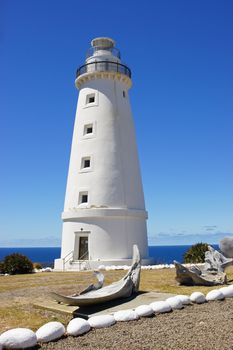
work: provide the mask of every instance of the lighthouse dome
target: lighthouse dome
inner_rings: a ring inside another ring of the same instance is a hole
[[[116,62],[120,63],[120,52],[115,46],[115,42],[113,39],[106,37],[100,37],[93,39],[91,42],[91,47],[87,52],[86,63],[94,62],[99,61],[107,61]]]
[[[76,79],[75,83],[77,88],[80,88],[82,84],[88,80],[93,79],[99,78],[99,73],[108,73],[108,75],[105,74],[105,78],[116,79],[120,79],[126,82],[129,89],[132,85],[131,76],[131,72],[128,66],[121,63],[120,55],[120,51],[115,47],[115,42],[113,39],[106,37],[99,37],[91,40],[91,47],[87,52],[85,64],[78,68],[76,75]]]
[[[111,48],[115,46],[115,41],[113,39],[106,37],[100,37],[93,39],[91,42],[91,46],[94,47]]]

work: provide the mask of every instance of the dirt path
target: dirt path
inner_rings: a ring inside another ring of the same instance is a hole
[[[141,349],[148,350],[226,350],[233,350],[233,338],[232,334],[233,324],[233,299],[228,299],[221,302],[210,302],[205,304],[188,306],[184,310],[174,311],[168,314],[163,314],[150,318],[141,319],[137,321],[116,324],[110,328],[93,330],[83,336],[74,338],[68,337],[55,342],[44,345],[40,349],[47,350],[72,350],[77,349],[94,350],[92,349],[101,350],[113,349],[120,350],[126,350],[130,349],[137,350]]]

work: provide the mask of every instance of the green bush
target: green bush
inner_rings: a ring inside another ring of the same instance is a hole
[[[202,243],[202,242],[191,246],[189,250],[184,254],[184,262],[187,263],[203,263],[205,258],[205,253],[208,249],[208,244],[206,243]]]
[[[33,268],[38,270],[41,269],[42,269],[42,267],[41,263],[35,262],[37,263],[33,263]]]
[[[4,268],[4,264],[1,260],[0,265],[0,274],[4,274],[5,272]]]
[[[23,255],[18,253],[14,253],[5,257],[3,263],[3,267],[4,273],[7,273],[12,275],[17,274],[23,274],[32,273],[33,269],[33,264],[27,257]]]

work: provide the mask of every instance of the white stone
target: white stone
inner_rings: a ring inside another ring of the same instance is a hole
[[[206,300],[205,295],[203,293],[199,292],[193,292],[190,297],[191,302],[199,304],[204,303]]]
[[[67,326],[67,333],[68,335],[77,336],[81,335],[89,331],[91,327],[88,321],[85,320],[81,318],[75,318],[71,320]]]
[[[63,224],[61,259],[55,259],[55,269],[63,269],[63,258],[70,254],[70,258],[75,261],[79,259],[79,246],[80,238],[86,237],[91,267],[100,265],[104,262],[110,264],[123,265],[132,258],[132,244],[137,244],[143,260],[148,258],[147,230],[146,226],[147,214],[145,206],[135,132],[128,91],[131,86],[131,79],[120,72],[103,74],[96,65],[87,65],[87,72],[76,79],[76,85],[80,90],[78,100],[71,151],[65,199],[64,210],[62,214]],[[111,51],[95,48],[94,54],[86,59],[86,63],[102,60],[104,61],[121,62]],[[66,263],[64,269],[79,269],[79,264]],[[82,167],[85,158],[90,159],[90,166],[86,168]],[[81,194],[88,195],[87,202],[81,203]],[[88,125],[92,127],[92,133],[86,133],[86,129]],[[94,98],[94,102],[88,102],[90,95]],[[94,74],[96,70],[98,75]]]
[[[218,290],[223,294],[225,298],[232,298],[233,296],[233,290],[232,286],[228,286],[230,287],[223,287]]]
[[[190,297],[189,297],[185,295],[179,295],[175,296],[178,297],[181,301],[183,305],[187,305],[191,304],[191,302]]]
[[[42,268],[41,271],[42,272],[51,272],[54,270],[50,267],[44,267],[46,268]]]
[[[139,316],[134,310],[130,309],[126,310],[122,310],[115,312],[113,316],[114,316],[115,320],[118,322],[131,321],[136,320],[140,317]]]
[[[173,310],[177,309],[181,309],[183,308],[183,304],[179,297],[174,296],[174,297],[167,298],[166,300],[170,305]]]
[[[145,317],[150,316],[155,313],[154,312],[151,306],[149,305],[141,305],[136,308],[135,309],[136,313],[140,316],[138,317]]]
[[[0,339],[0,344],[3,348],[10,349],[22,349],[31,347],[35,346],[37,342],[37,338],[35,333],[32,330],[24,328],[16,328],[7,331],[1,334]]]
[[[156,302],[152,302],[150,305],[155,313],[164,313],[172,311],[171,305],[166,301],[154,301]]]
[[[111,315],[99,315],[97,316],[89,317],[88,322],[92,328],[104,328],[112,326],[116,321],[114,317]]]
[[[206,300],[208,301],[223,300],[225,298],[223,293],[219,290],[215,289],[217,290],[211,290],[206,296]]]
[[[111,271],[112,270],[112,266],[106,266],[106,271]]]
[[[233,285],[230,285],[226,287],[223,287],[220,289],[224,288],[228,288],[229,291],[233,291]]]
[[[36,333],[37,338],[38,342],[43,342],[41,343],[52,341],[60,338],[64,335],[65,331],[65,328],[62,323],[54,321],[55,322],[51,322],[47,323],[38,329]]]

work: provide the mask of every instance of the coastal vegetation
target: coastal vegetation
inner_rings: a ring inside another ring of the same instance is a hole
[[[0,264],[0,273],[13,275],[18,274],[25,274],[32,273],[33,271],[33,264],[29,258],[24,255],[17,253],[13,253],[13,254],[6,256],[2,262]]]
[[[37,262],[36,262],[34,263],[33,264],[33,268],[38,270],[42,269],[42,264]]]
[[[209,244],[200,242],[201,243],[199,243],[192,245],[184,255],[184,262],[187,263],[204,263],[205,257],[205,253],[208,249],[208,245]]]

